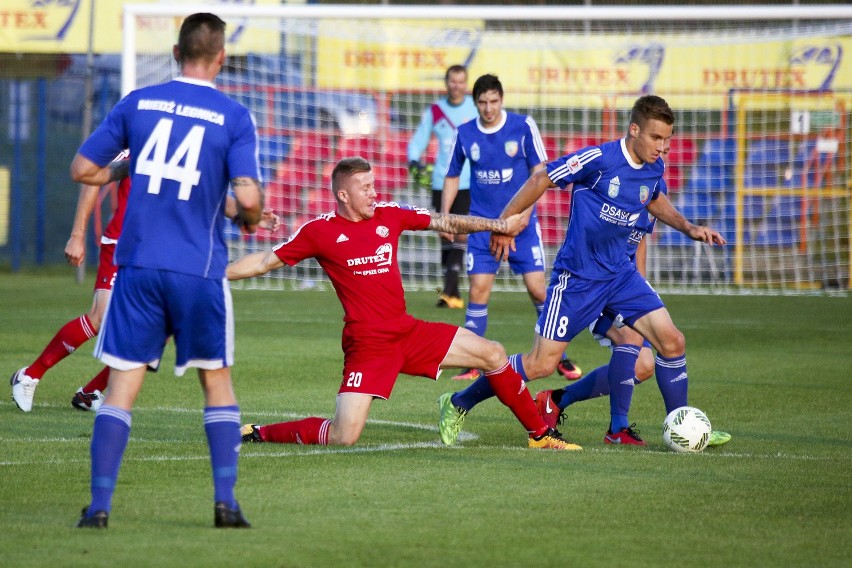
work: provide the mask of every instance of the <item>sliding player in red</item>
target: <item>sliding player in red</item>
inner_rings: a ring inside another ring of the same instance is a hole
[[[529,447],[564,450],[581,448],[562,439],[558,432],[545,424],[519,374],[510,367],[503,345],[478,336],[468,330],[447,324],[417,320],[406,312],[403,286],[396,256],[400,234],[406,230],[430,230],[456,234],[478,231],[491,231],[508,234],[519,229],[522,215],[517,215],[502,221],[460,215],[440,214],[390,203],[377,203],[371,166],[365,159],[358,157],[342,159],[333,170],[331,184],[337,204],[336,211],[322,215],[301,227],[287,240],[271,250],[248,255],[230,264],[226,275],[232,280],[258,276],[285,265],[294,265],[307,258],[316,258],[328,275],[344,308],[343,348],[345,353],[342,383],[338,394],[336,415],[332,420],[316,417],[264,426],[248,424],[242,428],[243,442],[269,442],[332,445],[351,445],[357,442],[366,424],[371,404],[375,398],[388,399],[400,373],[437,379],[443,367],[470,367],[482,369],[500,401],[510,408],[529,434]]]

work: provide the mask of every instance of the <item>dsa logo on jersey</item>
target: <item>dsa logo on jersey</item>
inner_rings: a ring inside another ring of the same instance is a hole
[[[607,204],[603,204],[599,218],[607,222],[620,226],[634,227],[640,216],[640,213],[631,213],[613,205]]]
[[[471,145],[470,150],[470,156],[471,160],[476,161],[480,160],[480,150],[479,145],[475,143]]]
[[[650,189],[646,186],[642,185],[644,186],[640,186],[639,194],[639,198],[641,203],[646,203],[650,194]]]
[[[513,141],[506,141],[504,145],[504,149],[506,154],[510,157],[514,157],[518,151],[519,145],[517,141],[511,140]]]

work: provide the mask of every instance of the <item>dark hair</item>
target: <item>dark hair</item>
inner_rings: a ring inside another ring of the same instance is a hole
[[[467,76],[467,69],[465,66],[456,64],[451,66],[446,70],[445,75],[445,83],[448,82],[450,74],[459,73],[463,73]]]
[[[179,33],[178,46],[181,61],[213,60],[224,47],[225,41],[224,35],[226,24],[222,19],[211,13],[198,13],[188,16],[183,22]]]
[[[478,78],[474,84],[472,94],[474,101],[478,99],[481,94],[491,90],[496,90],[502,99],[504,93],[502,85],[497,75],[487,74]]]
[[[332,189],[335,192],[339,190],[343,180],[354,174],[362,172],[371,172],[371,165],[367,160],[359,156],[343,158],[339,161],[334,168],[331,175]]]
[[[666,101],[660,97],[653,95],[644,95],[636,100],[631,111],[630,120],[630,124],[635,123],[641,128],[645,126],[648,120],[658,120],[668,125],[674,125],[674,116],[673,112]]]

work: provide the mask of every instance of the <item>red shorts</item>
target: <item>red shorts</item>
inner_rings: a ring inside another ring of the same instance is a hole
[[[438,322],[429,322],[406,316],[380,325],[354,323],[345,325],[342,336],[342,346],[344,353],[343,379],[339,393],[352,392],[365,394],[384,399],[388,399],[400,373],[437,379],[441,366],[459,329],[457,326]]]
[[[103,290],[108,291],[112,290],[117,270],[117,266],[113,264],[114,253],[116,244],[102,244],[100,246],[99,263],[94,288],[95,291]]]

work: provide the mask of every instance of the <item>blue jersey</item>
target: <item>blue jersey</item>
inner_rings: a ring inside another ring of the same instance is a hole
[[[432,134],[436,136],[439,144],[432,175],[432,189],[437,190],[442,190],[443,182],[452,151],[454,137],[458,126],[474,119],[479,115],[475,104],[470,96],[466,95],[460,105],[453,105],[444,97],[431,105],[424,111],[419,125],[407,147],[407,157],[409,161],[418,161],[427,148]],[[469,189],[469,168],[466,164],[461,175],[459,190],[465,190]]]
[[[646,209],[640,213],[640,215],[628,239],[627,254],[633,264],[636,264],[636,255],[639,244],[646,235],[653,233],[656,223],[656,217]],[[660,181],[660,193],[667,194],[667,186],[663,178]]]
[[[123,231],[116,248],[115,259],[117,265],[167,270],[212,279],[223,279],[228,258],[224,235],[224,207],[229,181],[237,176],[260,180],[256,127],[248,110],[218,91],[212,83],[182,77],[167,83],[143,88],[131,93],[118,103],[99,127],[81,147],[79,153],[100,166],[107,165],[123,148],[129,148],[131,187]]]
[[[633,269],[627,252],[628,240],[648,204],[658,196],[665,164],[659,159],[653,163],[635,164],[630,157],[623,139],[604,143],[598,147],[587,147],[574,154],[567,155],[547,164],[547,173],[554,184],[563,189],[573,183],[570,218],[566,238],[555,259],[554,268],[591,280],[609,280],[623,270]]]
[[[490,218],[497,218],[511,199],[529,177],[531,169],[547,160],[547,155],[535,121],[530,117],[504,111],[504,116],[498,126],[485,130],[477,120],[466,123],[458,128],[447,174],[448,178],[461,176],[463,166],[467,160],[471,166],[470,179],[471,203],[470,214]],[[537,219],[534,208],[529,227],[534,227]]]

